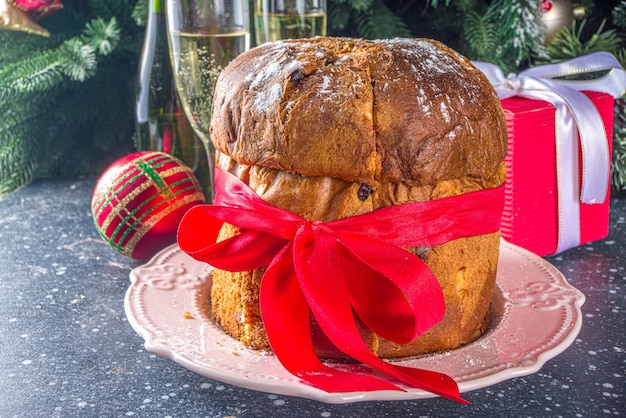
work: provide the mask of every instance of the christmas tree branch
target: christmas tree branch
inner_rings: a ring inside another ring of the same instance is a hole
[[[46,91],[50,89],[60,82],[63,78],[58,57],[48,51],[37,55],[34,55],[22,61],[13,63],[3,67],[0,71],[0,103],[11,100],[13,95],[20,94]]]
[[[81,35],[67,40],[56,49],[44,51],[3,67],[0,71],[0,103],[10,98],[15,94],[42,92],[50,89],[62,81],[64,76],[76,81],[83,81],[95,73],[97,64],[96,53],[107,55],[112,51],[119,40],[119,32],[114,17],[107,23],[98,18],[89,23]]]
[[[604,51],[615,51],[620,49],[621,41],[617,34],[615,29],[604,30],[607,20],[603,20],[595,32],[587,40],[583,40],[583,35],[585,27],[588,21],[585,19],[580,22],[574,21],[571,28],[565,28],[556,36],[547,49],[547,56],[543,59],[538,59],[537,63],[555,63],[565,61],[580,56],[595,52]]]
[[[58,175],[81,175],[97,173],[116,157],[132,150],[134,84],[140,43],[143,38],[143,28],[137,26],[131,15],[134,3],[123,0],[66,0],[63,9],[42,22],[52,35],[48,38],[36,37],[19,32],[0,31],[0,42],[5,46],[0,49],[0,159],[0,197],[39,176]]]
[[[402,19],[389,9],[383,0],[373,0],[371,8],[360,11],[355,8],[358,12],[355,18],[355,25],[358,32],[363,38],[374,39],[389,38],[397,36],[404,37],[410,37],[411,35],[407,26]]]

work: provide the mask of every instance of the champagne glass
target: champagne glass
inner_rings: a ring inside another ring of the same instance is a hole
[[[256,41],[258,45],[268,42],[284,39],[307,38],[326,35],[326,0],[255,0],[255,27]]]
[[[235,57],[249,48],[250,41],[248,0],[167,0],[166,11],[168,36],[175,83],[180,96],[185,113],[193,128],[204,144],[207,154],[211,176],[209,185],[204,185],[208,202],[213,200],[213,172],[215,161],[215,150],[210,140],[209,127],[211,122],[213,93],[216,80],[222,69]]]

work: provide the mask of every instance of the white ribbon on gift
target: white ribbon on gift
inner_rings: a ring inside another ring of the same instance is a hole
[[[601,116],[591,100],[581,92],[582,90],[601,92],[611,95],[615,98],[622,97],[626,91],[626,73],[614,56],[606,52],[597,52],[561,63],[539,66],[525,70],[518,75],[510,74],[505,77],[501,69],[496,65],[483,62],[471,62],[485,74],[495,89],[500,99],[516,96],[549,102],[556,107],[555,127],[556,131],[559,225],[558,234],[557,253],[580,245],[580,202],[591,204],[604,202],[606,197],[609,185],[611,156],[609,152],[607,136]],[[607,71],[601,77],[588,80],[567,80],[560,77],[596,72]],[[582,183],[579,179],[579,162],[578,135],[582,151]]]

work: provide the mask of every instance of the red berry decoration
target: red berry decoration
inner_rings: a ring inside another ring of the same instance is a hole
[[[552,9],[553,5],[553,4],[551,0],[540,0],[539,8],[540,12],[545,13],[549,12]]]
[[[91,205],[94,222],[102,238],[113,248],[127,257],[142,260],[149,258],[168,245],[175,242],[178,225],[186,211],[195,205],[206,202],[201,186],[191,170],[180,161],[168,154],[160,152],[138,152],[119,159],[107,168],[98,181],[93,194]]]

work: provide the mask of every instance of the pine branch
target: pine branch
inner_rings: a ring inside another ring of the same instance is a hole
[[[131,16],[132,18],[138,26],[145,26],[149,9],[148,0],[138,0],[133,9]]]
[[[477,12],[484,11],[486,8],[486,2],[483,0],[455,0],[454,5],[464,14],[472,11]],[[445,0],[445,6],[448,7],[452,2]]]
[[[0,195],[4,195],[36,177],[46,175],[96,174],[115,158],[132,151],[134,86],[139,48],[143,35],[143,28],[138,28],[131,16],[132,7],[127,0],[88,0],[89,6],[83,0],[66,0],[64,9],[46,20],[46,26],[51,33],[50,38],[33,37],[17,32],[0,31],[1,45],[20,45],[16,48],[0,48],[0,168]],[[94,11],[102,16],[93,16]]]
[[[81,38],[82,41],[103,56],[110,54],[117,46],[120,39],[120,31],[115,17],[111,17],[109,22],[105,22],[101,17],[93,20],[87,24]]]
[[[371,9],[375,1],[376,0],[345,0],[347,4],[349,4],[355,11],[359,12],[363,12]]]
[[[490,5],[490,13],[496,16],[495,22],[499,30],[499,36],[501,43],[496,55],[497,61],[502,61],[508,71],[512,71],[519,67],[523,62],[532,56],[545,57],[544,34],[542,30],[543,24],[540,18],[536,0],[497,0]]]
[[[65,42],[59,49],[58,54],[59,60],[58,64],[64,74],[76,81],[84,81],[95,74],[97,62],[95,52],[91,46],[85,44],[78,39],[72,39]]]
[[[614,23],[618,27],[622,28],[622,29],[626,28],[626,0],[621,0],[619,5],[615,6],[613,10],[611,15]]]
[[[113,1],[91,0],[86,0],[85,2],[89,9],[92,16],[96,16],[106,20],[115,17],[124,17],[131,19],[132,12],[134,5],[134,1]],[[163,0],[164,4],[165,0]]]
[[[463,30],[463,36],[469,52],[468,54],[475,60],[488,61],[492,61],[495,56],[500,40],[497,33],[497,29],[496,25],[492,23],[492,16],[488,14],[481,14],[472,11],[467,13],[465,17],[465,24]]]
[[[358,13],[354,19],[357,32],[361,37],[368,39],[379,39],[397,37],[412,37],[406,23],[386,6],[383,0],[374,0],[370,9]]]
[[[65,75],[73,80],[83,81],[95,74],[97,62],[96,57],[96,52],[105,55],[111,52],[119,39],[119,31],[113,18],[108,24],[100,19],[96,19],[87,25],[84,32],[81,36],[69,39],[54,50],[46,50],[38,54],[33,54],[24,60],[9,64],[0,69],[0,103],[10,99],[13,95],[42,92],[48,90],[63,81]]]
[[[36,142],[34,138],[29,137],[29,131],[26,125],[25,124],[14,125],[10,135],[5,135],[0,131],[0,137],[2,141],[0,148],[0,199],[4,197],[17,188],[31,181],[35,178],[37,171],[37,164],[38,154],[35,146]]]
[[[575,20],[571,28],[564,28],[553,40],[547,50],[547,59],[538,59],[536,63],[552,63],[564,61],[594,52],[605,51],[614,51],[620,48],[620,40],[616,33],[615,29],[604,30],[606,20],[604,20],[588,40],[584,41],[582,38],[587,20],[583,20],[579,23]]]
[[[50,89],[62,81],[63,77],[58,58],[54,53],[47,51],[40,54],[33,55],[25,60],[7,65],[0,69],[0,104],[10,101],[14,95],[19,94],[42,92]]]
[[[351,7],[343,2],[336,2],[329,3],[328,8],[327,20],[328,28],[328,32],[337,34],[343,32],[348,24],[350,20],[351,15],[352,11]]]

